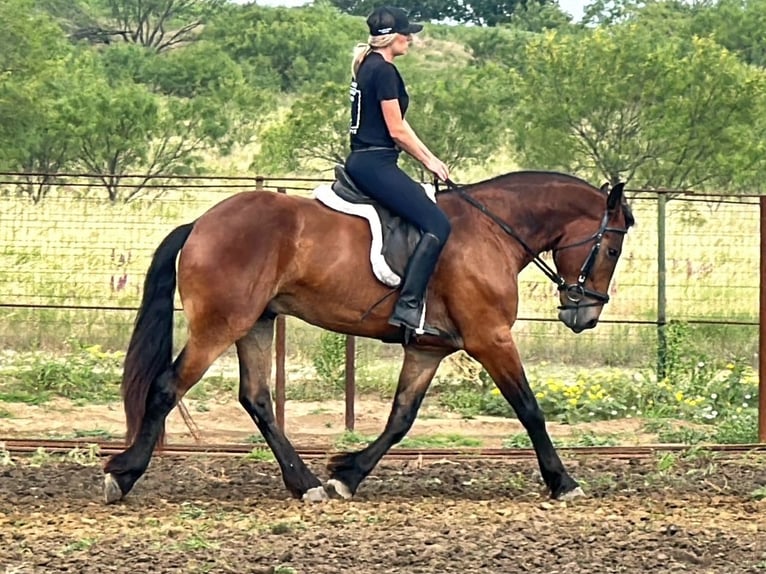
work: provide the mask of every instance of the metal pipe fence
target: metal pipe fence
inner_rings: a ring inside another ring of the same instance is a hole
[[[316,185],[332,180],[307,178],[204,176],[164,176],[148,180],[141,174],[123,176],[119,186],[127,191],[141,185],[141,192],[127,201],[110,202],[96,174],[47,174],[43,199],[35,204],[23,189],[31,180],[40,181],[45,174],[0,173],[0,343],[4,349],[56,349],[72,338],[114,349],[125,349],[139,301],[143,279],[154,249],[172,227],[193,219],[231,194],[257,189],[309,196]],[[632,189],[627,193],[638,224],[629,232],[610,292],[612,299],[603,312],[601,325],[594,331],[576,336],[567,333],[556,321],[555,288],[532,266],[520,275],[520,309],[515,331],[525,360],[652,367],[661,372],[668,358],[668,326],[677,321],[695,332],[699,356],[727,357],[754,365],[759,361],[760,292],[763,258],[761,235],[762,214],[759,197]],[[277,333],[276,398],[278,419],[283,425],[287,364],[291,333],[282,317]],[[354,428],[355,356],[372,348],[348,338],[345,368],[347,428]],[[178,331],[184,327],[178,314]]]

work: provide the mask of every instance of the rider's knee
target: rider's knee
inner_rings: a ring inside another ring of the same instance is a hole
[[[449,221],[446,216],[440,212],[441,217],[438,218],[438,223],[434,227],[433,233],[439,240],[442,245],[446,242],[451,232],[451,225]]]

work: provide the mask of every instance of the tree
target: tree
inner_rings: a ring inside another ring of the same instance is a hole
[[[447,70],[440,74],[425,69],[408,85],[412,106],[406,117],[421,138],[434,152],[453,168],[465,168],[483,161],[498,149],[506,128],[501,120],[496,101],[499,92],[493,82],[497,74],[494,67]],[[348,136],[349,110],[347,85],[328,83],[321,89],[297,100],[283,119],[265,129],[260,138],[261,149],[253,167],[262,170],[280,170],[309,172],[332,168],[333,163],[343,163],[349,150]],[[405,153],[405,164],[410,171],[422,179],[430,178],[419,164],[408,158]]]
[[[264,129],[259,138],[260,150],[253,163],[253,169],[265,172],[275,172],[283,170],[290,172],[308,172],[332,169],[334,164],[344,162],[349,149],[348,129],[349,125],[348,85],[329,82],[324,84],[318,89],[303,96],[296,100],[282,119]]]
[[[306,88],[311,89],[326,82],[343,83],[350,77],[350,64],[354,45],[365,38],[365,28],[361,20],[340,14],[333,8],[323,5],[314,5],[298,8],[267,8],[253,4],[240,7],[217,19],[204,33],[204,37],[219,46],[235,61],[242,66],[251,85],[263,88],[275,89],[285,92],[298,92]]]
[[[78,61],[61,31],[49,17],[35,8],[33,2],[24,0],[0,0],[0,21],[4,21],[4,29],[0,39],[0,169],[26,173],[19,188],[35,202],[42,201],[54,182],[53,174],[70,163],[73,155],[74,139],[68,124],[63,117],[63,110],[68,96],[75,88],[71,80],[72,70],[76,68]]]
[[[410,19],[414,21],[442,21],[449,20],[461,23],[468,23],[489,26],[495,26],[510,22],[515,14],[520,10],[524,9],[530,4],[525,0],[471,0],[470,2],[462,0],[455,1],[433,0],[399,0],[396,5],[407,11]],[[381,4],[380,0],[330,0],[331,4],[344,12],[359,16],[367,16],[373,9]],[[532,0],[540,5],[553,4],[548,0]]]
[[[691,27],[692,32],[702,35],[712,35],[719,43],[738,55],[743,61],[762,67],[766,67],[766,42],[764,42],[764,30],[766,30],[766,0],[719,0],[706,4],[702,4],[696,11]]]
[[[219,11],[226,4],[226,0],[95,0],[95,4],[104,12],[110,24],[84,26],[74,31],[72,35],[75,39],[82,38],[103,42],[107,38],[119,36],[124,40],[161,52],[178,45],[186,44],[195,39],[203,24]]]
[[[82,87],[75,96],[72,123],[79,142],[79,160],[83,168],[99,175],[110,201],[128,201],[146,192],[148,183],[162,175],[192,173],[202,164],[201,152],[211,150],[226,154],[232,144],[248,137],[248,123],[243,121],[243,104],[247,98],[241,73],[236,65],[214,46],[200,42],[191,47],[145,58],[146,54],[143,48],[127,45],[111,47],[115,54],[97,62],[94,55],[90,70],[82,70]],[[117,72],[108,73],[101,67],[115,61],[128,63]],[[142,174],[138,181],[126,187],[125,176],[138,173]],[[76,121],[77,110],[88,110],[87,118]]]
[[[488,64],[481,67],[467,66],[461,69],[449,69],[438,72],[424,70],[413,76],[409,90],[413,105],[407,116],[408,121],[431,150],[456,172],[485,163],[487,158],[497,153],[507,138],[508,123],[503,121],[500,104],[505,96],[501,80],[503,76],[496,65]],[[421,165],[407,158],[409,164],[423,180],[432,178]]]
[[[524,75],[510,78],[517,88],[518,105],[515,110],[515,145],[526,163],[543,168],[561,169],[593,177],[606,177],[611,181],[633,181],[635,185],[683,189],[743,187],[763,173],[766,127],[762,113],[764,102],[764,74],[745,64],[710,39],[694,38],[653,37],[640,25],[630,24],[597,30],[584,36],[549,33],[529,42],[526,52],[528,64]]]

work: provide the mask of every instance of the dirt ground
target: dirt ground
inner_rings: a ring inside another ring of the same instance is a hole
[[[72,437],[100,432],[117,439],[124,435],[124,417],[121,402],[102,405],[77,405],[65,400],[57,399],[41,405],[0,402],[0,410],[8,414],[0,419],[0,438]],[[480,416],[469,419],[427,403],[422,408],[408,436],[417,437],[441,435],[457,435],[475,438],[481,441],[481,446],[491,448],[501,447],[504,439],[525,431],[517,420],[500,417]],[[286,401],[285,424],[287,435],[299,446],[318,447],[331,445],[345,430],[344,403],[338,400],[318,401]],[[201,441],[211,443],[243,442],[258,432],[254,424],[233,396],[228,400],[186,401],[193,419],[201,431]],[[646,433],[641,420],[628,419],[617,421],[605,421],[572,426],[554,423],[548,423],[549,432],[556,439],[564,439],[583,432],[619,434],[621,444],[641,444],[656,441],[656,436]],[[366,437],[377,437],[384,427],[390,411],[390,401],[358,399],[355,405],[355,432]],[[185,443],[193,442],[193,438],[176,408],[168,419],[168,442]]]
[[[101,466],[18,458],[0,468],[0,573],[197,572],[272,574],[401,573],[490,573],[601,574],[645,572],[719,574],[762,573],[766,571],[766,501],[758,499],[766,482],[766,461],[762,455],[731,460],[698,454],[692,456],[624,461],[588,457],[564,461],[587,490],[588,498],[568,503],[549,502],[540,490],[533,461],[436,461],[419,464],[384,460],[361,487],[355,500],[307,505],[287,498],[275,463],[235,458],[191,458],[155,457],[146,476],[124,502],[108,507],[101,504]],[[324,460],[310,464],[325,479]]]

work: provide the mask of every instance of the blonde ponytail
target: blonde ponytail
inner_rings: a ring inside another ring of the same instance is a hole
[[[358,43],[354,49],[352,63],[351,67],[352,77],[355,81],[357,74],[358,70],[361,64],[364,60],[369,54],[373,50],[369,43]]]
[[[353,56],[351,67],[352,77],[355,80],[357,76],[358,70],[365,58],[375,49],[384,48],[393,43],[398,34],[394,33],[385,35],[369,37],[367,43],[360,43],[355,46]]]

